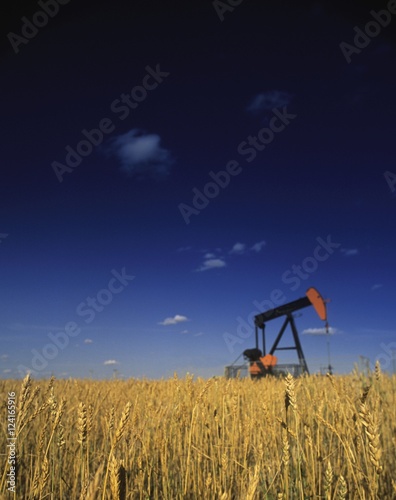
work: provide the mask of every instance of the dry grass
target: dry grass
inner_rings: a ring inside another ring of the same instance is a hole
[[[31,500],[110,499],[168,500],[189,499],[225,500],[256,499],[396,499],[396,403],[395,399],[396,379],[380,372],[379,366],[368,376],[357,373],[348,376],[306,377],[294,380],[290,375],[286,379],[241,380],[177,378],[159,381],[133,380],[126,381],[48,380],[0,381],[1,394],[15,390],[17,397],[17,470],[17,494],[8,496],[6,489],[7,455],[1,454],[3,472],[0,484],[0,497]],[[6,401],[1,406],[2,417],[1,449],[6,451]]]

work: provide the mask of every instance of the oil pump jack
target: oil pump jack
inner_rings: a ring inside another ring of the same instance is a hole
[[[303,352],[293,314],[299,310],[312,305],[321,320],[325,321],[326,331],[328,335],[327,311],[326,302],[315,288],[312,287],[307,290],[305,297],[296,300],[259,314],[255,316],[255,348],[247,349],[242,353],[248,364],[248,370],[251,378],[260,378],[267,375],[276,375],[289,372],[293,375],[297,376],[305,373],[309,375],[309,370]],[[283,324],[270,350],[266,353],[266,344],[265,331],[266,323],[279,317],[285,317]],[[277,365],[277,357],[274,353],[283,350],[296,350],[299,363],[297,364]],[[288,326],[290,326],[294,343],[294,345],[286,347],[278,347],[280,341]],[[240,357],[230,366],[226,367],[224,375],[228,378],[234,378],[238,372],[247,365],[236,365],[236,362]],[[262,344],[262,351],[259,347],[259,330],[261,330]]]

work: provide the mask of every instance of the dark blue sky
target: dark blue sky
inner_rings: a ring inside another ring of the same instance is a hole
[[[350,371],[361,356],[381,360],[384,369],[391,369],[391,350],[396,348],[393,315],[396,295],[394,269],[396,190],[394,157],[396,57],[393,3],[349,2],[347,11],[340,2],[239,2],[172,2],[171,6],[156,2],[66,2],[62,5],[21,1],[3,22],[1,105],[2,137],[0,256],[1,270],[0,368],[2,377],[17,377],[30,370],[39,375],[111,377],[115,368],[123,376],[167,377],[175,371],[206,376],[218,374],[244,350],[254,345],[250,318],[277,297],[280,304],[302,297],[311,285],[332,301],[328,305],[333,366],[338,373]],[[322,323],[310,307],[296,319],[311,372],[327,364],[326,339],[321,333]],[[269,344],[281,326],[275,321],[267,326]],[[46,19],[44,8],[53,13]]]

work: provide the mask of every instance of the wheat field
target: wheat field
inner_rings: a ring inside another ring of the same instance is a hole
[[[307,376],[295,379],[288,375],[285,379],[267,378],[261,380],[213,378],[206,380],[189,376],[155,381],[134,379],[102,381],[86,380],[33,380],[28,376],[22,381],[0,380],[3,398],[1,444],[3,468],[0,493],[2,499],[102,500],[107,499],[206,499],[210,500],[297,499],[396,499],[396,378],[381,373],[378,364],[374,372],[364,375],[356,371],[346,376]],[[16,465],[15,492],[7,491],[8,454],[6,450],[7,428],[7,393],[16,394]]]

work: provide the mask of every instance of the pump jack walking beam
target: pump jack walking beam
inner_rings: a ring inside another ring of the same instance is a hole
[[[313,305],[307,296],[280,306],[255,316],[255,325],[261,328],[266,322],[288,314],[289,314],[298,310]]]

